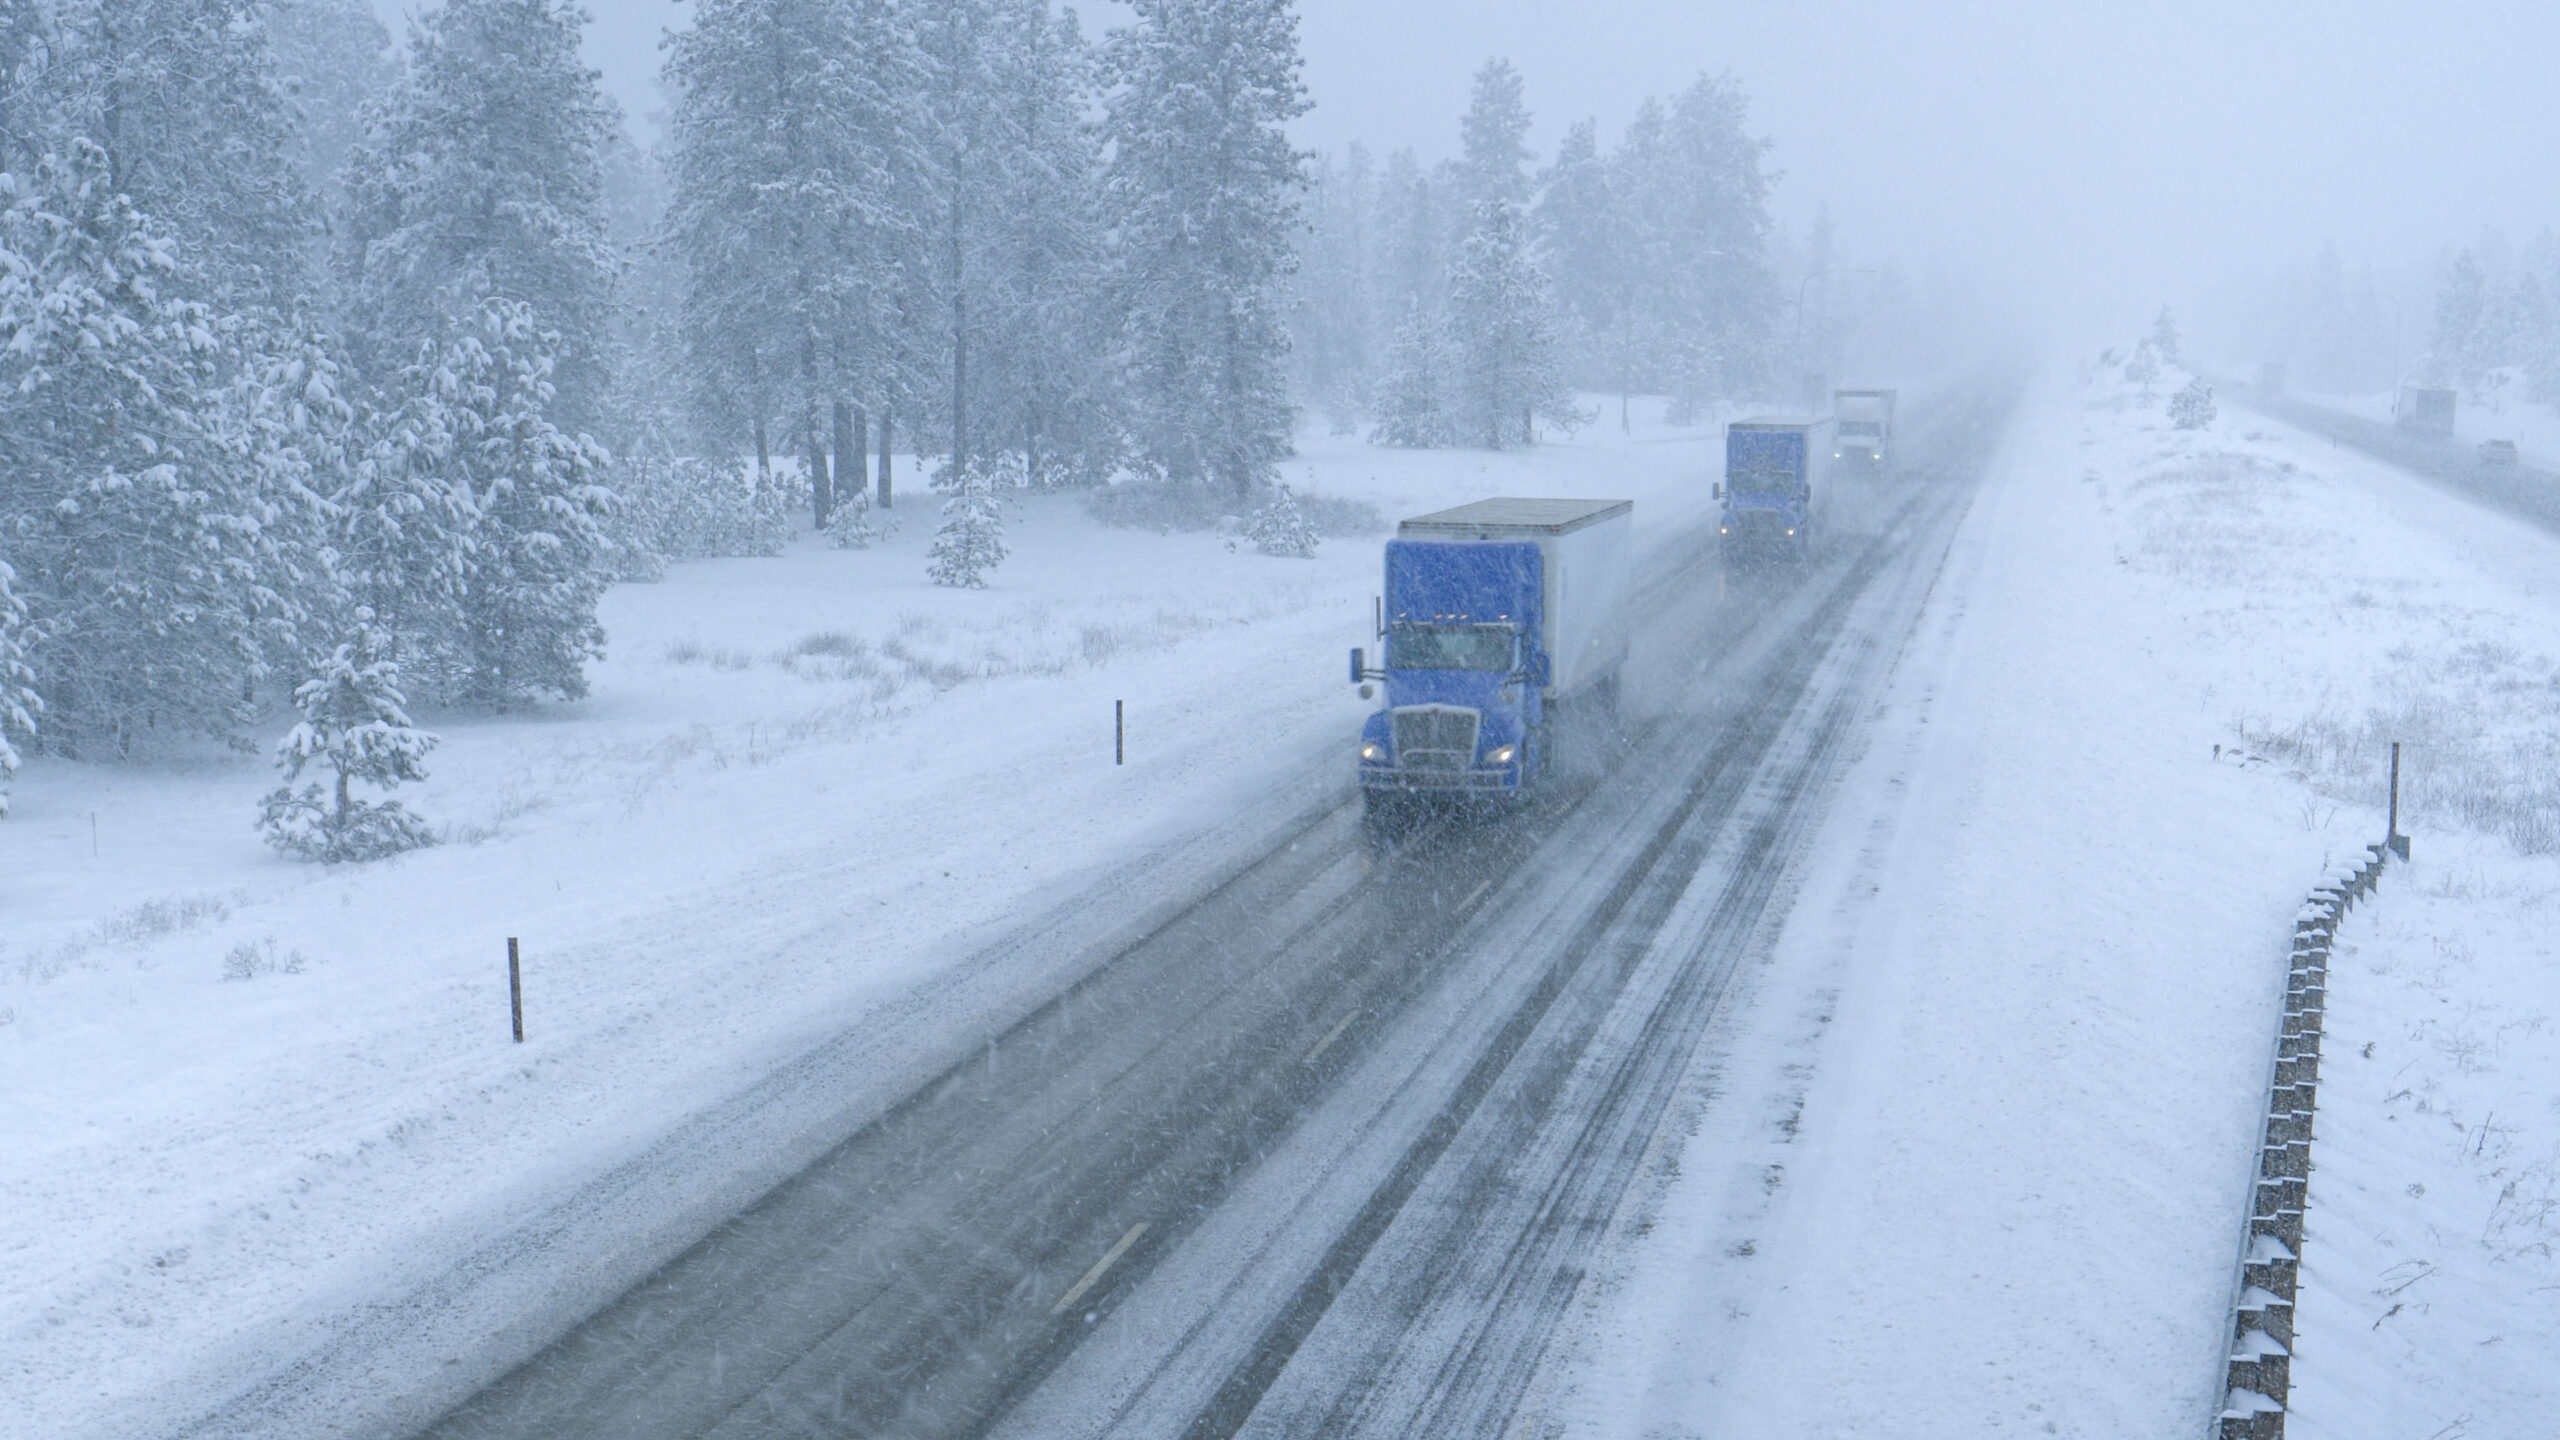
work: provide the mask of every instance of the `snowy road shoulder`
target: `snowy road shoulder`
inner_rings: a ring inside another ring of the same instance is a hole
[[[1821,858],[1715,1064],[1696,1077],[1695,1131],[1633,1248],[1595,1289],[1579,1372],[1558,1402],[1574,1433],[1599,1435],[1931,1433],[2198,1434],[2218,1405],[2230,1279],[2293,904],[2326,862],[2380,833],[2378,742],[2419,738],[2418,824],[2490,831],[2470,841],[2545,879],[2465,899],[2480,935],[2533,933],[2520,904],[2560,887],[2551,859],[2515,856],[2552,804],[2530,754],[2554,732],[2550,656],[2560,652],[2550,539],[2247,416],[2177,433],[2136,396],[2047,386],[1983,494],[1816,852]],[[2463,1033],[2522,1062],[2534,1001],[2510,992]],[[2532,1116],[2548,1145],[2551,1067]],[[2409,924],[2386,895],[2373,924]],[[2510,1158],[2529,1166],[2530,1126]]]

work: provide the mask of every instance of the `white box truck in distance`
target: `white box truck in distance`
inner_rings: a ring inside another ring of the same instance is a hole
[[[1856,451],[1874,462],[1885,460],[1892,437],[1897,392],[1891,389],[1835,390],[1833,397],[1835,428],[1835,459]]]

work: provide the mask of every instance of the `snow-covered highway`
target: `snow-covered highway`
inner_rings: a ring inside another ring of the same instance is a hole
[[[1998,386],[1941,408],[1896,474],[1849,495],[1827,555],[1801,583],[1773,574],[1723,576],[1704,545],[1673,557],[1648,578],[1642,650],[1656,691],[1616,763],[1574,797],[1505,826],[1444,824],[1377,854],[1346,803],[1316,813],[1259,861],[1221,885],[429,1429],[441,1436],[1489,1433],[1507,1418],[1590,1253],[1653,1147],[1665,1107],[1737,960],[1759,942],[1861,709],[1896,656],[2007,411]]]

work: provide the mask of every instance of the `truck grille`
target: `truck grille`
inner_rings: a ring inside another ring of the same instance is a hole
[[[1472,766],[1480,721],[1479,712],[1470,708],[1436,705],[1398,707],[1390,714],[1396,766],[1403,769],[1463,770]]]

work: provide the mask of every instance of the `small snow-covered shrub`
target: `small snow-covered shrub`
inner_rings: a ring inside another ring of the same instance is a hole
[[[2152,385],[2159,380],[2161,373],[2160,360],[2147,338],[2135,347],[2131,357],[2125,364],[2124,373],[2126,379],[2142,386],[2146,397],[2150,394]]]
[[[269,936],[256,941],[245,941],[233,947],[224,959],[222,977],[226,981],[246,981],[268,974],[301,974],[308,962],[299,950],[288,950],[279,955],[276,940]]]
[[[831,513],[824,533],[836,549],[863,549],[895,532],[895,520],[889,520],[877,526],[870,522],[871,504],[867,489],[853,489],[848,498],[840,498]]]
[[[1386,522],[1375,506],[1367,502],[1309,491],[1296,497],[1298,505],[1305,513],[1318,534],[1326,538],[1353,538],[1378,534],[1387,528]]]
[[[1246,533],[1257,549],[1265,555],[1293,558],[1312,558],[1320,541],[1317,530],[1286,484],[1277,487],[1271,499],[1257,511]]]
[[[1132,478],[1098,487],[1085,502],[1088,514],[1099,523],[1116,528],[1150,530],[1166,533],[1214,530],[1230,518],[1225,502],[1228,492],[1161,478]]]
[[[608,527],[617,547],[613,563],[617,579],[655,580],[668,562],[703,558],[766,557],[780,554],[791,533],[792,485],[787,477],[758,478],[748,467],[715,465],[701,459],[641,457],[624,462],[612,485],[621,502]]]
[[[2210,426],[2217,413],[2211,389],[2201,377],[2197,377],[2170,399],[2168,413],[2176,429],[2197,430]]]
[[[274,848],[298,858],[331,864],[380,858],[434,842],[426,822],[396,801],[370,801],[354,797],[350,786],[357,781],[382,789],[426,778],[421,764],[437,738],[410,725],[396,662],[389,659],[390,637],[374,625],[371,610],[358,608],[353,634],[295,691],[302,719],[278,746],[278,763],[286,783],[263,798],[258,829]],[[291,785],[314,762],[334,772],[330,791],[315,782],[296,792]]]
[[[1009,554],[1002,537],[1001,507],[988,473],[972,466],[949,484],[937,479],[937,488],[946,488],[947,497],[943,508],[944,522],[930,549],[928,574],[935,584],[959,588],[984,589],[986,574],[996,568]]]
[[[755,659],[747,653],[719,646],[711,646],[689,639],[668,643],[664,652],[668,660],[679,665],[708,664],[715,670],[725,672],[743,671],[752,668]]]

